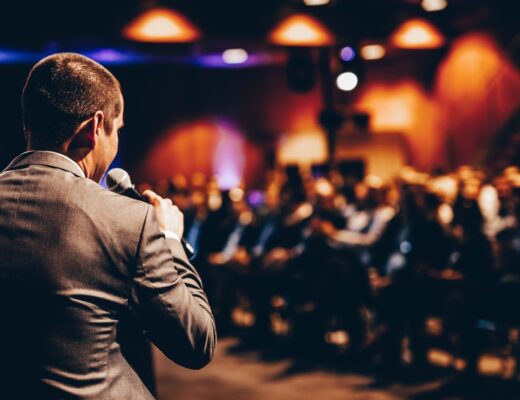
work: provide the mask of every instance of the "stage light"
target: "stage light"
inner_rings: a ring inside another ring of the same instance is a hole
[[[222,54],[222,60],[227,64],[242,64],[246,62],[248,58],[248,52],[243,49],[238,48],[236,49],[229,49],[225,50]]]
[[[269,35],[269,39],[273,44],[285,46],[327,46],[332,45],[334,41],[334,37],[327,27],[314,18],[305,14],[295,14],[285,19],[274,28]]]
[[[351,61],[355,58],[356,54],[354,49],[353,48],[349,46],[344,46],[340,51],[340,58],[344,61]]]
[[[337,87],[341,90],[346,91],[350,91],[354,89],[357,85],[358,83],[358,79],[357,75],[352,72],[344,72],[337,77],[336,81]]]
[[[386,53],[385,47],[379,44],[373,44],[369,45],[366,45],[362,47],[360,51],[361,57],[365,60],[375,60],[380,59],[384,57]]]
[[[330,0],[303,0],[304,4],[308,6],[320,6],[325,5],[330,3]]]
[[[196,40],[200,37],[200,33],[193,24],[178,12],[164,8],[155,8],[145,12],[129,23],[123,31],[123,36],[134,41],[145,42],[169,43],[178,42],[191,42]]]
[[[440,11],[446,8],[448,4],[446,0],[422,0],[421,5],[424,10],[430,12]]]
[[[430,49],[442,47],[445,42],[444,36],[437,30],[437,28],[427,21],[422,19],[412,19],[402,24],[394,33],[391,38],[392,43],[397,47],[408,49]]]

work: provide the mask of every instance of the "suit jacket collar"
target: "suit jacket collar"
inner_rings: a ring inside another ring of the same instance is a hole
[[[84,178],[85,176],[78,164],[66,156],[62,154],[50,151],[28,151],[19,155],[8,165],[4,171],[22,168],[29,165],[43,165],[64,170],[70,172],[79,177]]]

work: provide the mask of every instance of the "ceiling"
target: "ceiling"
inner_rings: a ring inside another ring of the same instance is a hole
[[[209,46],[248,44],[252,46],[266,46],[266,33],[280,20],[291,13],[304,11],[313,15],[328,25],[338,38],[338,44],[347,43],[357,44],[365,40],[386,40],[399,23],[410,17],[419,16],[431,19],[449,39],[471,30],[490,30],[506,45],[519,32],[520,20],[515,6],[519,0],[448,0],[448,7],[441,12],[429,13],[422,10],[418,0],[336,0],[327,6],[306,7],[301,0],[175,0],[147,1],[125,0],[45,1],[14,0],[3,6],[0,15],[0,47],[41,49],[87,43],[96,45],[117,44],[131,45],[121,38],[121,29],[130,20],[148,7],[160,5],[178,10],[190,19],[203,33],[202,44]]]

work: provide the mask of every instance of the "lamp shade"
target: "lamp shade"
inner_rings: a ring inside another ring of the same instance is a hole
[[[123,36],[131,40],[142,42],[166,43],[185,42],[192,42],[197,40],[201,35],[198,29],[185,17],[181,14],[173,10],[165,8],[154,8],[143,13],[129,23],[123,30]]]
[[[295,14],[288,17],[282,21],[273,29],[269,35],[270,42],[277,45],[288,46],[329,46],[334,44],[334,36],[326,26],[316,19],[306,14]]]
[[[406,21],[398,27],[391,37],[391,41],[393,45],[399,48],[412,49],[432,49],[441,47],[445,44],[445,39],[441,32],[431,23],[422,19],[417,18]]]

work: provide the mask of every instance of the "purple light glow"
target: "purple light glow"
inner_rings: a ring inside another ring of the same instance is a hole
[[[147,61],[147,57],[141,55],[133,54],[129,52],[123,50],[119,50],[107,48],[103,48],[89,51],[81,52],[82,54],[95,60],[101,63],[110,64],[126,64],[130,63],[143,62]]]
[[[356,54],[354,49],[352,47],[348,46],[345,47],[340,50],[340,58],[344,61],[351,61],[355,58]]]
[[[252,191],[248,194],[247,199],[248,202],[251,207],[256,208],[260,206],[264,203],[264,200],[265,196],[263,192],[259,191]]]
[[[223,190],[227,190],[238,186],[241,182],[245,167],[245,159],[244,138],[238,130],[230,123],[224,121],[220,121],[216,123],[219,136],[219,140],[214,154],[213,165],[213,172],[216,177],[219,188]]]
[[[0,63],[4,63],[6,64],[11,63],[15,63],[34,62],[38,60],[44,56],[43,54],[27,52],[13,50],[7,49],[0,49]]]
[[[247,61],[235,64],[229,64],[224,61],[221,53],[218,54],[213,54],[194,56],[191,59],[191,64],[197,66],[209,68],[245,68],[266,65],[280,64],[283,61],[278,56],[265,53],[263,54],[258,53],[256,54],[248,54]]]

